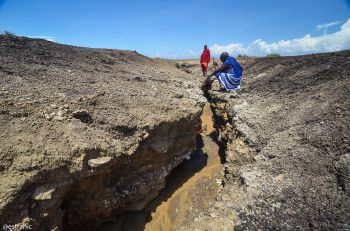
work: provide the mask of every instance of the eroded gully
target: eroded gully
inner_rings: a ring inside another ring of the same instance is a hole
[[[186,160],[172,171],[172,173],[167,177],[166,184],[166,188],[162,190],[159,196],[149,204],[141,212],[130,212],[122,214],[115,220],[100,227],[99,230],[129,230],[133,231],[144,230],[174,230],[178,226],[191,222],[197,216],[201,214],[206,213],[211,204],[215,199],[220,189],[222,183],[223,157],[223,151],[216,141],[213,115],[209,102],[204,106],[201,118],[201,127],[198,133],[197,138],[196,151],[190,155],[190,159]]]

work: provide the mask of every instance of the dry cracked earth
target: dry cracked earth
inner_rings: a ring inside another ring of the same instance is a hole
[[[182,168],[176,168],[198,150],[198,140],[206,142],[207,138],[199,139],[200,117],[204,106],[210,102],[215,130],[211,134],[221,154],[222,172],[219,191],[205,209],[194,209],[189,216],[166,229],[156,226],[154,230],[350,230],[350,51],[292,57],[260,58],[243,58],[239,60],[244,67],[243,88],[239,93],[221,93],[215,85],[209,90],[203,88],[198,63],[177,64],[171,61],[147,58],[134,51],[83,48],[58,44],[46,41],[13,36],[0,36],[0,222],[2,228],[42,230],[102,230],[103,224],[114,222],[127,213],[145,210],[165,189],[167,177]],[[204,194],[192,199],[200,204],[200,198],[206,198],[205,190],[200,191]],[[137,229],[148,228],[145,224]]]

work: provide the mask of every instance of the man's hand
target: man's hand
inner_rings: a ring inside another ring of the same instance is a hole
[[[213,81],[211,78],[213,76],[211,75],[207,77],[205,81],[206,84],[210,84],[211,85]]]

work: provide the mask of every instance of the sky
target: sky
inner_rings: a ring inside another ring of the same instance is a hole
[[[175,59],[186,58],[196,58],[200,55],[204,44],[208,44],[213,56],[218,56],[221,52],[226,51],[233,55],[243,54],[247,55],[262,56],[272,53],[277,53],[283,55],[296,55],[312,53],[327,52],[350,49],[350,0],[220,0],[178,0],[174,1],[160,0],[107,0],[101,1],[87,0],[0,0],[0,32],[9,31],[17,35],[40,38],[64,44],[87,47],[135,50],[150,57],[171,58]]]

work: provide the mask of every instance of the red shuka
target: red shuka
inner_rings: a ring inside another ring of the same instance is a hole
[[[208,65],[210,61],[210,51],[209,49],[205,49],[205,51],[204,49],[200,58],[200,60],[201,66],[203,71],[206,71],[208,67]]]
[[[205,49],[205,51],[204,49],[200,58],[200,62],[202,63],[206,62],[204,63],[209,63],[210,61],[210,51],[209,49]]]

